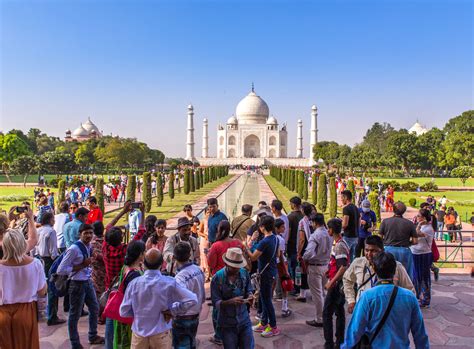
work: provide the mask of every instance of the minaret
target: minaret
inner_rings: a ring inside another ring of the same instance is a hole
[[[193,118],[194,114],[193,107],[190,103],[188,106],[187,128],[187,143],[186,156],[186,160],[194,161],[195,160],[194,151],[194,135]]]
[[[317,122],[318,110],[315,104],[312,107],[311,116],[311,120],[310,141],[310,164],[314,164],[316,161],[314,158],[314,146],[316,145],[317,141],[317,131],[318,133],[317,126]]]
[[[297,148],[296,157],[298,158],[302,158],[303,156],[303,138],[302,133],[303,123],[301,119],[298,119],[297,128]]]
[[[202,143],[202,158],[208,158],[208,121],[206,117],[203,121]]]

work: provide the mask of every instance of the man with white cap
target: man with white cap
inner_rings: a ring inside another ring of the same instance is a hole
[[[226,266],[217,272],[212,279],[211,284],[211,295],[213,306],[218,309],[218,317],[217,322],[223,342],[224,348],[254,348],[254,341],[251,322],[247,306],[253,302],[252,287],[249,274],[245,267],[247,263],[240,248],[229,248],[222,257]]]
[[[361,256],[361,252],[364,252],[365,240],[367,237],[372,235],[372,232],[376,229],[377,223],[377,218],[375,212],[371,208],[371,204],[368,199],[363,200],[359,209],[360,219],[360,225],[358,231],[358,243],[356,247],[355,254],[356,258]]]

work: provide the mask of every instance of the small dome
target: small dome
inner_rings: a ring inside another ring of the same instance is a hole
[[[417,121],[408,131],[410,132],[408,133],[414,133],[418,136],[423,134],[429,131]]]
[[[239,102],[236,108],[236,116],[240,124],[265,124],[267,119],[269,115],[269,108],[266,102],[252,90],[250,93]]]
[[[187,107],[188,110],[193,110],[193,105],[191,104],[190,103]]]
[[[89,133],[81,124],[81,126],[74,130],[72,134],[73,136],[78,137],[85,137],[89,135]]]
[[[312,110],[316,110],[315,111],[317,110],[317,106],[316,105],[312,105]]]
[[[300,124],[304,123],[303,122],[302,119],[298,119],[297,123]]]
[[[266,123],[268,125],[278,125],[278,122],[276,118],[272,116],[270,117],[269,117]]]
[[[231,116],[227,121],[227,124],[229,124],[233,125],[238,124],[238,121],[236,117],[235,116]]]
[[[71,134],[71,130],[69,129],[67,129],[65,133],[70,135]]]
[[[88,118],[88,119],[82,126],[88,133],[92,133],[90,132],[95,131],[96,134],[100,134],[100,131],[96,125]]]
[[[208,123],[208,119],[206,118],[204,118],[203,121],[204,123]]]

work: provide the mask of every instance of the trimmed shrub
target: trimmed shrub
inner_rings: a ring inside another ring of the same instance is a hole
[[[65,201],[65,182],[64,180],[60,180],[58,183],[58,205],[56,205],[57,207],[57,213],[59,213],[59,207],[62,202]]]
[[[298,195],[302,200],[304,197],[304,186],[305,182],[304,173],[303,171],[298,171],[297,176],[297,180],[298,185],[297,187]]]
[[[312,178],[312,191],[311,195],[312,199],[312,202],[315,206],[317,203],[317,185],[318,177],[316,173],[313,173]]]
[[[136,191],[137,176],[133,175],[129,175],[128,178],[126,190],[126,200],[130,200],[133,202],[135,201]]]
[[[156,198],[157,206],[160,207],[162,206],[163,198],[163,188],[162,177],[161,173],[158,173],[157,180],[157,193]]]
[[[192,169],[191,168],[189,173],[190,183],[190,190],[191,192],[195,192],[196,188],[195,185],[195,181],[194,170]]]
[[[405,191],[412,192],[417,191],[417,190],[419,186],[417,183],[410,181],[408,181],[400,185],[400,189],[401,191]]]
[[[383,188],[384,190],[390,186],[396,191],[400,191],[401,186],[400,183],[394,180],[388,180],[390,181],[383,182]]]
[[[174,199],[175,195],[174,188],[174,183],[175,177],[173,172],[171,172],[169,176],[169,180],[168,182],[169,186],[168,190],[168,194],[170,198],[170,199]]]
[[[327,187],[326,174],[322,173],[319,177],[318,184],[318,202],[317,206],[319,211],[323,214],[326,210],[327,206]]]
[[[375,213],[377,218],[377,222],[380,223],[381,221],[380,204],[378,196],[376,192],[371,192],[368,196],[368,200],[369,200],[371,204],[371,208]]]
[[[204,184],[208,184],[209,182],[209,169],[207,166],[204,170]]]
[[[337,195],[335,177],[331,176],[329,179],[329,217],[332,218],[336,217],[337,213]]]
[[[151,182],[151,173],[149,172],[145,172],[144,171],[143,176],[142,196],[144,204],[145,212],[150,212],[152,203]]]
[[[408,202],[411,207],[416,207],[417,202],[416,198],[410,198]]]
[[[178,179],[176,187],[177,186],[177,188],[176,188],[178,193],[181,193],[181,182],[182,174],[178,172]]]
[[[355,184],[353,180],[351,178],[347,183],[347,190],[350,190],[352,194],[353,200],[353,202],[356,202],[356,195]]]
[[[306,202],[308,199],[308,181],[306,177],[306,175],[304,179],[303,196],[303,198]]]
[[[104,204],[104,182],[103,178],[99,177],[96,179],[95,186],[95,196],[97,200],[97,203],[102,212],[105,213],[104,210],[105,209]]]
[[[438,186],[433,182],[427,182],[422,185],[421,185],[420,189],[425,192],[433,191],[437,191],[438,190]]]
[[[196,168],[194,176],[195,178],[194,183],[195,181],[195,189],[198,190],[200,189],[199,172],[198,168],[197,170]]]
[[[189,169],[185,169],[184,174],[184,194],[189,194],[190,190],[190,182],[189,173]]]

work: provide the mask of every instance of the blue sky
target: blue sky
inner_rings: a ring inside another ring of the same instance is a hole
[[[237,103],[249,92],[252,80],[257,93],[269,103],[270,111],[279,121],[288,123],[290,157],[296,154],[296,119],[303,118],[305,155],[309,153],[310,106],[315,103],[319,109],[319,139],[335,141],[352,145],[361,141],[365,132],[375,121],[388,122],[397,127],[409,128],[417,119],[429,127],[442,127],[447,119],[473,107],[473,4],[468,0],[372,1],[131,1],[39,1],[1,0],[1,129],[38,127],[49,134],[62,137],[67,128],[73,129],[90,116],[104,133],[138,138],[163,151],[168,156],[183,156],[185,152],[186,105],[191,102],[195,106],[196,155],[200,155],[202,119],[208,117],[210,125],[210,154],[216,155],[216,130],[218,122],[224,122],[234,113]]]

